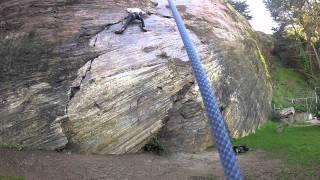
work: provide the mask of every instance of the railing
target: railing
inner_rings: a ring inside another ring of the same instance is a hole
[[[291,98],[287,97],[282,97],[280,98],[283,103],[283,104],[280,105],[280,107],[276,107],[276,106],[274,103],[273,110],[275,111],[280,110],[283,108],[289,107],[289,106],[293,107],[298,110],[310,113],[315,113],[317,114],[320,110],[320,87],[315,87],[314,92],[314,96],[304,97]]]

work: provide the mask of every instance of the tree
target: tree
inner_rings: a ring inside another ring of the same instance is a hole
[[[312,0],[310,1],[306,1],[306,4],[302,10],[301,16],[300,16],[297,24],[303,28],[303,32],[301,35],[310,45],[311,46],[318,64],[318,68],[320,69],[320,60],[319,53],[317,49],[318,48],[319,48],[320,36],[320,4],[316,0]],[[315,46],[317,46],[318,43],[318,47]]]
[[[295,18],[299,15],[299,11],[303,6],[304,5],[306,0],[264,0],[264,2],[267,8],[270,11],[271,15],[276,22],[283,24],[289,24],[293,22],[294,18]]]
[[[320,43],[320,0],[264,0],[265,5],[269,10],[274,20],[279,24],[279,28],[277,34],[280,34],[282,39],[292,39],[294,44],[297,45],[299,53],[301,57],[301,61],[304,67],[305,73],[308,77],[319,77],[316,73],[320,73],[320,57],[319,53]],[[291,47],[292,45],[286,45]],[[297,54],[293,52],[292,54]]]
[[[229,2],[235,9],[236,10],[243,16],[248,20],[251,20],[252,18],[251,14],[250,16],[249,6],[245,0],[244,1],[232,0],[228,0],[228,4]]]

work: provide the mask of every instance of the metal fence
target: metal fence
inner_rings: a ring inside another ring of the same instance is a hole
[[[276,107],[276,105],[274,105],[273,110],[276,111],[280,110],[283,108],[290,107],[294,107],[295,109],[300,111],[312,113],[319,114],[320,108],[320,87],[316,87],[314,90],[314,95],[309,97],[301,97],[293,98],[285,97],[281,97],[281,102],[283,102],[283,103],[280,107]]]

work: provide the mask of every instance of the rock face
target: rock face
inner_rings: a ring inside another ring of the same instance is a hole
[[[141,1],[125,0],[114,1],[106,0],[63,0],[59,1],[49,0],[27,0],[21,1],[9,0],[0,4],[1,23],[0,57],[2,57],[0,68],[0,145],[6,146],[53,150],[65,147],[84,153],[109,154],[119,154],[139,151],[145,144],[161,130],[162,136],[170,145],[173,150],[194,152],[204,150],[211,142],[210,131],[197,86],[183,45],[165,0],[151,1],[145,0]],[[271,97],[271,87],[268,78],[268,70],[252,29],[244,19],[221,0],[177,0],[177,6],[182,15],[215,90],[222,111],[232,137],[240,137],[252,132],[265,121],[269,112]],[[126,16],[125,9],[129,7],[140,7],[150,14],[144,19],[149,31],[144,34],[136,24],[131,25],[123,35],[117,35],[113,32],[121,27],[121,23],[115,23]]]
[[[280,117],[283,118],[288,118],[290,116],[294,116],[295,115],[295,111],[294,107],[288,107],[290,108],[286,108],[280,111]]]

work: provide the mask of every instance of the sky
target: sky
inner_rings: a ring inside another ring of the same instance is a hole
[[[251,25],[255,30],[264,32],[268,34],[272,34],[273,32],[271,28],[274,26],[275,26],[275,22],[273,21],[269,11],[266,8],[263,2],[263,0],[246,0],[249,5],[251,14],[253,17],[251,21],[250,22]]]

